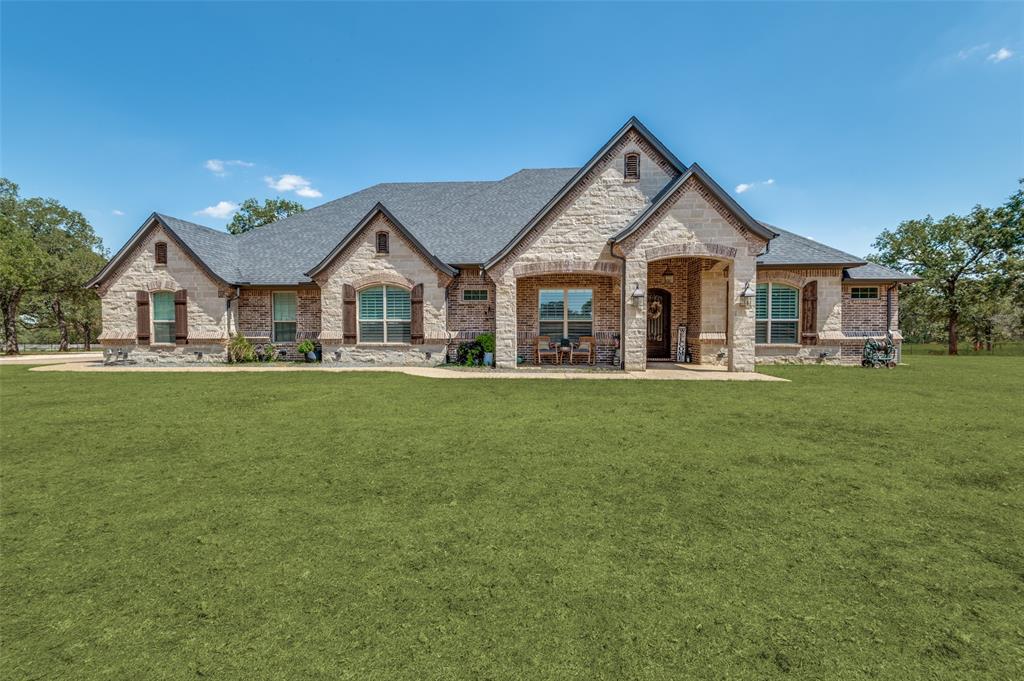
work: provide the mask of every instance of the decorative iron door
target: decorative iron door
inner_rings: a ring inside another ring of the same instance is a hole
[[[669,358],[671,346],[671,322],[670,317],[671,301],[669,292],[662,289],[649,289],[647,293],[647,358]]]

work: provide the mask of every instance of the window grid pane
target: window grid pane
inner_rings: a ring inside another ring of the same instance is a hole
[[[361,321],[359,324],[359,338],[360,342],[375,343],[380,343],[384,342],[384,321]]]
[[[277,292],[273,294],[273,319],[275,322],[284,321],[296,321],[297,299],[297,294],[293,292]]]
[[[768,334],[767,329],[768,325],[768,321],[755,321],[755,343],[768,343]]]
[[[539,335],[550,336],[553,340],[557,340],[562,337],[564,329],[563,321],[559,320],[560,321],[541,321],[539,325]]]
[[[796,319],[798,315],[798,293],[797,289],[786,286],[773,285],[771,288],[771,318],[773,321],[778,319],[791,320]]]
[[[286,322],[274,321],[274,342],[294,342],[296,338],[296,322]]]
[[[388,320],[411,320],[411,310],[410,293],[403,289],[386,287],[386,315]]]
[[[389,343],[411,343],[411,326],[410,322],[402,322],[388,321],[386,324],[386,341]]]
[[[157,292],[152,294],[153,306],[153,317],[154,321],[174,321],[174,294],[170,292]]]
[[[592,291],[589,289],[571,289],[567,291],[568,307],[568,320],[592,320]]]
[[[797,326],[798,322],[794,321],[772,321],[771,326],[771,343],[787,343],[791,344],[797,342]]]
[[[768,284],[758,284],[756,288],[756,319],[761,320],[766,320],[768,317]]]
[[[539,315],[541,320],[548,320],[552,321],[556,320],[560,322],[564,320],[564,293],[562,289],[555,290],[541,290],[539,293]]]
[[[154,321],[154,342],[159,343],[175,343],[175,323],[173,322]]]
[[[365,289],[359,293],[359,317],[363,320],[379,320],[383,319],[384,309],[383,311],[384,293],[383,287],[374,287],[376,288]]]

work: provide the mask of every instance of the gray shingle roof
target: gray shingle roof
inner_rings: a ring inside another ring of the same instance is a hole
[[[880,264],[870,262],[864,265],[845,269],[843,275],[843,280],[856,281],[860,280],[867,281],[896,281],[909,282],[920,281],[920,278],[913,275],[907,274]]]
[[[864,259],[825,245],[811,239],[804,237],[767,223],[760,223],[779,235],[769,243],[768,252],[758,257],[757,264],[773,266],[780,265],[857,265],[865,263]]]
[[[501,251],[576,173],[577,168],[525,169],[497,181],[408,183],[379,184],[239,236],[168,216],[156,214],[210,270],[224,281],[237,284],[296,284],[311,280],[304,274],[323,260],[379,202],[392,213],[422,246],[444,263],[455,265],[483,263]],[[843,265],[845,279],[912,281],[916,278],[873,263],[761,221],[765,229],[778,233],[766,254],[758,258],[758,265]],[[145,228],[145,224],[114,259],[125,253]],[[89,285],[101,280],[114,264],[113,260]]]

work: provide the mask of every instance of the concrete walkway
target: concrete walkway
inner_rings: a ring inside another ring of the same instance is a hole
[[[100,362],[102,358],[102,352],[70,352],[62,353],[58,352],[48,353],[12,355],[0,355],[0,366],[8,364],[62,364],[84,362]]]
[[[787,382],[786,379],[750,372],[729,372],[719,368],[703,367],[699,369],[672,364],[659,364],[645,372],[628,372],[613,370],[571,370],[559,369],[479,370],[438,367],[392,367],[380,366],[358,367],[341,367],[285,363],[269,365],[263,364],[230,365],[218,364],[187,366],[166,365],[121,365],[105,366],[93,357],[93,361],[79,361],[60,364],[51,363],[33,368],[32,371],[115,372],[209,372],[214,373],[303,371],[345,373],[371,372],[401,373],[420,377],[450,379],[520,379],[643,380],[718,381],[764,381]]]

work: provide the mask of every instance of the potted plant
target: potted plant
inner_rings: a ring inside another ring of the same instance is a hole
[[[306,362],[311,363],[316,361],[315,346],[311,340],[307,339],[301,342],[297,347],[297,351],[304,356]]]
[[[482,348],[483,352],[483,364],[486,366],[493,366],[494,362],[495,342],[495,338],[494,334],[488,333],[477,335],[476,340]]]

